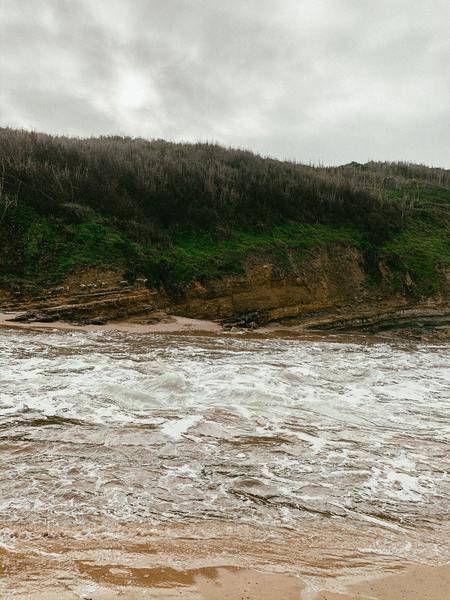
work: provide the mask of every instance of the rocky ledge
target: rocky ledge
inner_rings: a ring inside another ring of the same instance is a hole
[[[173,315],[219,322],[227,330],[260,328],[269,324],[295,325],[296,331],[327,331],[376,333],[389,330],[404,336],[450,339],[450,272],[443,273],[443,284],[441,294],[421,299],[414,291],[414,278],[407,272],[396,276],[397,286],[393,285],[393,275],[386,265],[379,263],[376,284],[373,280],[373,265],[370,273],[362,255],[354,248],[342,246],[338,248],[321,249],[310,253],[303,262],[294,264],[288,273],[279,273],[275,265],[258,256],[248,261],[245,277],[231,277],[205,282],[194,281],[180,290],[152,289],[145,277],[128,282],[119,271],[94,268],[86,268],[75,271],[61,285],[40,290],[23,288],[15,291],[0,292],[0,311],[20,312],[15,321],[49,323],[61,320],[71,323],[100,325],[112,321],[130,320],[146,324],[157,323],[169,319]]]

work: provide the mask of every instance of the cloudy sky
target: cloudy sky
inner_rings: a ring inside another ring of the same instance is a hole
[[[81,136],[116,134],[187,141],[212,140],[274,156],[307,162],[340,163],[372,159],[407,160],[449,167],[450,163],[450,91],[449,0],[0,0],[0,125]]]

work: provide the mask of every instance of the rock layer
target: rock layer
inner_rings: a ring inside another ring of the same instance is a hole
[[[59,319],[77,323],[95,323],[132,318],[144,323],[156,322],[171,314],[186,317],[219,321],[227,328],[238,327],[254,328],[273,322],[289,322],[306,329],[336,330],[343,331],[366,330],[372,332],[384,329],[430,329],[444,336],[450,327],[450,272],[443,272],[442,293],[432,298],[418,298],[414,292],[414,278],[409,272],[395,273],[384,263],[370,264],[361,252],[352,247],[336,245],[312,250],[299,261],[293,255],[289,265],[281,268],[268,256],[250,256],[246,266],[246,275],[239,277],[226,277],[205,282],[195,281],[178,290],[152,289],[143,277],[132,282],[124,280],[120,271],[93,268],[77,269],[60,286],[38,291],[20,290],[14,293],[0,292],[0,310],[26,311],[21,320],[50,322]]]

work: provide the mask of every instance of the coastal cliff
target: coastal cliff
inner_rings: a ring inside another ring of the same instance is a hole
[[[225,328],[255,329],[272,323],[295,324],[297,328],[341,331],[432,330],[440,336],[448,332],[450,288],[450,171],[403,163],[352,163],[338,167],[316,167],[284,162],[210,144],[178,144],[117,137],[81,140],[0,128],[0,310],[14,312],[19,320],[33,322],[101,323],[129,319],[144,323],[162,322],[176,316],[217,321]]]
[[[376,267],[368,265],[363,254],[354,248],[337,244],[327,248],[313,249],[301,258],[292,256],[289,272],[285,272],[268,256],[250,256],[243,275],[211,280],[207,282],[194,281],[174,293],[162,288],[150,288],[145,278],[138,278],[134,281],[125,281],[120,271],[91,268],[76,270],[58,286],[42,290],[38,293],[4,292],[0,295],[0,310],[18,312],[17,321],[50,323],[60,320],[79,325],[88,324],[100,325],[112,321],[130,320],[135,323],[150,324],[170,321],[173,315],[215,321],[228,330],[245,329],[256,330],[269,324],[294,325],[302,331],[364,331],[372,333],[388,330],[405,335],[420,335],[433,333],[434,337],[445,339],[450,335],[450,268],[442,271],[442,286],[439,294],[426,298],[416,296],[417,285],[409,271],[394,274],[382,261]]]

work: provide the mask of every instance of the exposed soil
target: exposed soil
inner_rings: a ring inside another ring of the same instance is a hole
[[[248,263],[246,275],[202,282],[195,281],[177,292],[150,288],[146,279],[124,280],[120,271],[89,268],[74,271],[60,286],[37,290],[25,288],[11,292],[0,289],[0,311],[18,313],[11,317],[15,322],[38,323],[66,322],[71,324],[101,326],[108,322],[126,321],[135,324],[157,326],[154,331],[172,331],[191,329],[219,331],[222,327],[227,330],[256,330],[269,325],[270,329],[290,326],[303,333],[313,330],[376,333],[387,330],[406,337],[443,340],[450,339],[450,286],[443,286],[441,294],[433,298],[418,298],[414,291],[415,284],[409,273],[402,274],[401,290],[392,284],[393,275],[386,265],[379,263],[376,284],[361,253],[349,246],[312,250],[302,263],[293,262],[286,275],[275,265],[253,257]],[[174,316],[196,320],[197,324],[173,320]],[[216,323],[205,326],[204,321]]]

